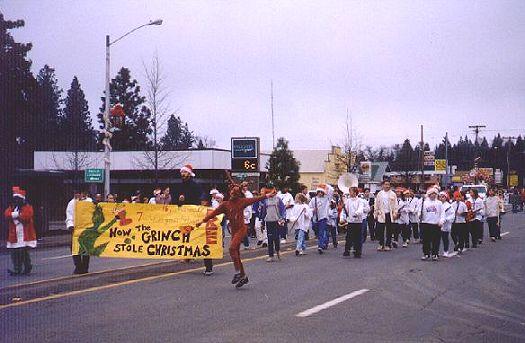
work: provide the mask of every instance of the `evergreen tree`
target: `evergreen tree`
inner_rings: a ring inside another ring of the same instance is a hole
[[[118,103],[122,104],[125,115],[125,119],[121,128],[114,128],[111,143],[113,150],[151,150],[152,144],[149,137],[152,133],[151,122],[151,112],[145,105],[145,97],[140,94],[140,87],[137,81],[131,77],[130,70],[126,68],[121,68],[117,75],[110,83],[110,107]],[[100,129],[105,130],[105,125],[103,117],[105,109],[105,94],[102,98],[102,104],[98,117],[100,125]],[[102,140],[105,134],[101,133],[98,140],[99,148],[103,147]]]
[[[291,189],[293,193],[297,192],[299,189],[299,171],[300,163],[293,157],[293,152],[288,149],[288,141],[283,138],[279,138],[275,147],[270,156],[267,166],[269,179],[280,189],[287,187]]]
[[[34,131],[32,135],[32,143],[36,150],[58,150],[64,147],[60,140],[59,123],[61,117],[62,89],[58,86],[58,82],[55,74],[55,70],[46,64],[39,72],[37,79],[38,87],[35,94],[34,101],[34,109],[33,113],[34,117]]]
[[[72,151],[88,151],[95,148],[96,138],[93,128],[87,101],[76,76],[72,80],[70,89],[67,92],[63,117],[60,123],[60,134],[63,138],[64,149]]]
[[[170,150],[174,151],[181,150],[186,150],[192,147],[193,143],[195,142],[195,138],[192,131],[189,130],[187,123],[183,123],[180,117],[172,114],[168,120],[168,124],[167,131],[160,141],[161,148],[166,151]]]
[[[0,124],[0,149],[0,206],[6,209],[6,202],[9,197],[14,175],[16,168],[31,168],[33,161],[32,151],[26,144],[31,134],[30,102],[37,84],[30,70],[31,62],[26,55],[31,49],[32,45],[16,42],[9,31],[25,26],[23,20],[10,21],[4,19],[4,15],[0,11]]]

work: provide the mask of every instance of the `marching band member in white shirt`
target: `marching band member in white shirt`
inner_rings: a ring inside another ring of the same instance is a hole
[[[349,256],[351,248],[354,247],[354,255],[356,258],[360,258],[362,254],[362,226],[364,210],[363,200],[357,197],[357,188],[350,188],[350,193],[349,198],[345,199],[343,208],[341,212],[341,223],[347,223],[347,228],[345,248],[343,256]]]

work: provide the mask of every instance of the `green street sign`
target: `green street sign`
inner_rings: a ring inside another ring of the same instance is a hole
[[[88,183],[103,183],[104,181],[104,169],[86,169],[85,172],[85,182]]]

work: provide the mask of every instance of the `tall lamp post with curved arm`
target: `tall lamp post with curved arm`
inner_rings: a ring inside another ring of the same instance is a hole
[[[105,90],[105,101],[104,122],[105,126],[103,143],[105,148],[104,163],[105,174],[104,177],[104,198],[110,193],[110,183],[111,153],[112,148],[110,142],[112,135],[111,131],[110,108],[110,46],[114,44],[142,27],[154,25],[161,25],[164,20],[158,19],[139,26],[131,30],[113,41],[110,41],[110,36],[106,34],[106,67]]]

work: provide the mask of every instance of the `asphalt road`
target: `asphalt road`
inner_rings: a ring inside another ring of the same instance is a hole
[[[230,283],[234,268],[228,263],[215,267],[215,276],[205,277],[198,271],[175,273],[111,285],[0,308],[0,331],[5,342],[31,342],[36,341],[71,342],[287,342],[525,342],[525,214],[509,215],[505,219],[503,240],[495,243],[485,242],[480,248],[468,251],[463,256],[432,262],[419,261],[421,245],[412,245],[406,249],[400,248],[391,252],[375,252],[375,245],[366,244],[363,259],[343,258],[341,248],[319,256],[313,249],[305,256],[284,255],[282,262],[266,263],[262,257],[253,258],[245,264],[251,283],[239,290],[234,289]]]

